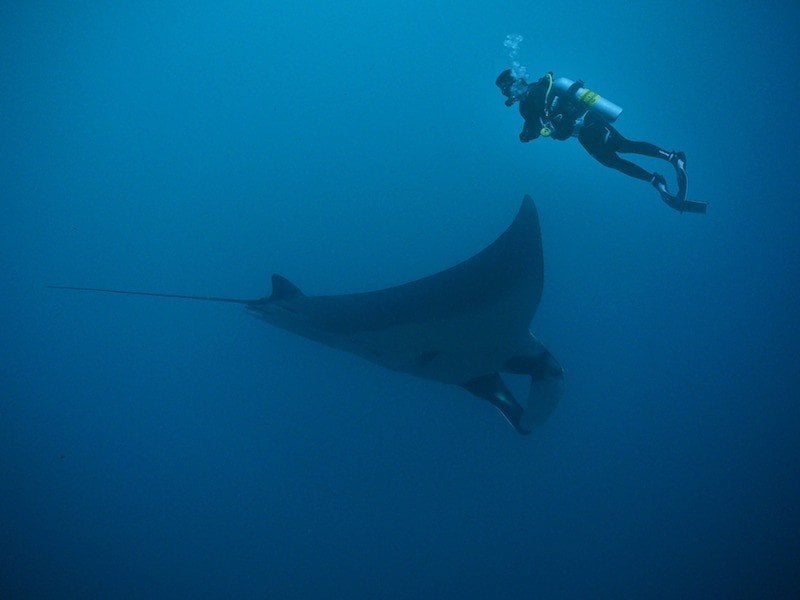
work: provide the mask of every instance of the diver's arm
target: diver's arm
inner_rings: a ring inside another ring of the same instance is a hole
[[[523,128],[519,136],[520,142],[526,143],[539,137],[540,135],[540,126],[536,125],[531,122],[526,120],[524,124]]]

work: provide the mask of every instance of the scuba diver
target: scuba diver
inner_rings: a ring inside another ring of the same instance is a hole
[[[577,137],[581,145],[598,161],[625,174],[650,183],[658,192],[665,203],[679,212],[706,213],[706,203],[687,200],[686,155],[679,151],[668,151],[646,142],[629,140],[620,134],[611,124],[623,112],[621,108],[584,87],[583,82],[563,78],[554,79],[551,71],[531,85],[521,77],[515,77],[508,68],[500,74],[495,83],[506,98],[505,105],[510,107],[519,102],[519,111],[524,120],[523,128],[519,136],[520,141],[526,143],[541,136],[561,140]],[[673,166],[677,174],[678,192],[674,195],[668,191],[666,180],[660,173],[648,171],[642,167],[620,157],[617,153],[633,153],[665,160]]]

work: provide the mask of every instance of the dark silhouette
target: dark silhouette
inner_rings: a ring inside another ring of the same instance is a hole
[[[630,176],[650,183],[669,206],[681,212],[705,213],[706,203],[687,200],[686,155],[679,151],[668,151],[648,142],[628,140],[611,125],[621,112],[619,107],[584,87],[582,81],[572,81],[565,78],[553,79],[553,73],[549,72],[534,83],[529,83],[522,78],[515,77],[510,70],[505,70],[497,77],[496,84],[506,98],[505,104],[510,107],[519,101],[519,111],[524,120],[523,128],[519,135],[520,141],[526,143],[539,137],[550,137],[556,140],[565,140],[575,136],[582,145],[598,162]],[[678,183],[678,194],[671,194],[667,189],[666,179],[658,172],[650,172],[638,165],[619,156],[619,153],[632,153],[661,159],[670,163],[676,171]]]

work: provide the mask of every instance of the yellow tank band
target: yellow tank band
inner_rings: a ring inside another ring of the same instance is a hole
[[[600,98],[598,94],[592,91],[587,89],[580,97],[580,101],[590,107],[594,105]]]
[[[540,131],[540,135],[546,137],[550,136],[551,132],[551,130],[547,127],[542,127]]]

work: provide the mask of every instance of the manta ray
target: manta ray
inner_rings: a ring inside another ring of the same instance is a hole
[[[543,287],[543,249],[538,214],[531,198],[526,195],[513,222],[495,241],[474,256],[450,268],[421,279],[377,291],[338,295],[307,295],[285,277],[273,273],[271,295],[250,299],[66,286],[47,286],[52,288],[242,304],[252,314],[274,326],[334,348],[350,352],[383,367],[425,379],[458,386],[495,406],[519,433],[528,434],[551,414],[563,392],[563,369],[547,349],[530,333],[529,326],[540,301]],[[525,403],[518,402],[499,374],[530,375],[530,388]]]

